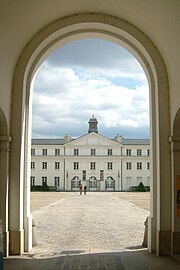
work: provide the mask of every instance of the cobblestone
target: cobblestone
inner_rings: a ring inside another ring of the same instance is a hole
[[[80,196],[79,193],[72,193],[71,195],[32,213],[36,221],[36,226],[38,246],[33,249],[33,252],[40,252],[50,250],[53,252],[66,251],[81,250],[81,252],[96,252],[114,250],[119,250],[130,247],[136,246],[140,246],[142,243],[144,232],[144,222],[149,213],[150,212],[133,204],[126,200],[122,199],[114,193],[90,193]]]
[[[149,213],[148,211],[130,202],[129,201],[127,194],[123,194],[124,198],[117,193],[89,193],[85,196],[81,196],[77,193],[71,193],[64,195],[60,193],[60,199],[49,205],[46,202],[43,208],[40,202],[37,211],[33,212],[33,215],[36,219],[37,238],[39,245],[33,248],[32,253],[7,258],[4,263],[4,270],[145,270],[161,270],[179,270],[179,259],[173,261],[170,257],[158,258],[154,255],[150,255],[147,250],[141,247],[144,230],[144,222]],[[138,195],[135,199],[139,205],[145,208],[143,204],[139,202]],[[134,201],[132,193],[130,201]],[[55,200],[49,197],[47,201]],[[40,194],[45,196],[44,202],[46,198],[46,194]]]

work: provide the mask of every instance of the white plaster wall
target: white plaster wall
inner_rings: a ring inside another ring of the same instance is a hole
[[[107,149],[111,147],[114,143],[112,141],[112,145],[102,146],[105,148],[102,148],[96,145],[96,152],[100,151],[102,155],[91,156],[90,151],[91,147],[89,142],[87,139],[87,144],[83,146],[83,155],[81,151],[82,149],[77,146],[76,142],[70,144],[65,146],[61,146],[62,150],[67,147],[69,148],[65,150],[66,155],[54,156],[54,149],[58,148],[58,145],[32,145],[36,152],[36,156],[32,156],[31,161],[35,162],[35,169],[31,169],[31,176],[35,176],[35,185],[42,185],[42,176],[47,176],[49,186],[54,186],[54,177],[59,175],[60,179],[60,189],[64,189],[64,182],[65,184],[65,190],[71,190],[71,181],[74,176],[78,176],[82,182],[82,171],[86,169],[86,177],[87,181],[92,176],[96,177],[99,181],[100,177],[100,170],[104,170],[104,180],[101,184],[101,190],[105,190],[105,180],[109,175],[115,179],[115,190],[121,190],[121,180],[123,184],[123,189],[127,189],[131,186],[135,186],[139,184],[140,181],[137,181],[137,177],[142,177],[142,182],[146,185],[151,185],[147,180],[150,175],[150,170],[147,170],[147,162],[150,162],[150,157],[147,156],[147,149],[149,149],[149,145],[132,145],[128,146],[128,150],[130,147],[132,150],[132,156],[126,156],[126,151],[127,146],[122,146],[117,144],[116,149],[114,148],[119,155],[107,156]],[[113,170],[107,170],[107,163],[112,161],[113,165]],[[95,161],[96,165],[95,171],[90,169],[90,163]],[[126,165],[127,161],[132,163],[132,169],[127,171]],[[74,146],[79,149],[79,156],[74,156]],[[74,162],[79,162],[79,170],[74,170]],[[142,162],[142,170],[137,170],[137,162]],[[42,156],[42,149],[47,149],[48,156]],[[42,162],[47,162],[47,170],[42,169]],[[58,170],[55,169],[55,162],[60,162],[60,169]],[[137,149],[142,149],[142,156],[137,156]],[[132,181],[128,182],[126,177],[132,177]],[[83,139],[79,138],[78,142],[81,148],[80,142],[85,139]],[[124,154],[121,158],[121,147]],[[68,178],[66,175],[68,171]]]
[[[127,155],[127,149],[131,149],[131,155],[133,156],[137,156],[137,149],[141,149],[142,151],[142,156],[147,156],[147,150],[150,149],[150,145],[124,145],[122,149],[122,155],[125,156]]]

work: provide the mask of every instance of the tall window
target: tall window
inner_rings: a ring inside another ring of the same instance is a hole
[[[35,186],[35,176],[31,176],[31,186]]]
[[[150,156],[150,149],[147,149],[147,156]]]
[[[47,176],[43,176],[42,179],[42,185],[45,184],[47,184]]]
[[[108,156],[112,156],[112,149],[108,149]]]
[[[96,168],[96,163],[95,162],[91,162],[90,164],[90,168],[91,170],[95,170]]]
[[[60,162],[55,162],[55,170],[59,170],[60,168]]]
[[[60,185],[60,177],[54,177],[54,179],[55,187],[59,187]]]
[[[31,156],[35,156],[35,149],[33,147],[31,150]]]
[[[78,170],[79,168],[79,162],[74,162],[74,170]]]
[[[74,149],[74,155],[77,156],[79,155],[79,149]]]
[[[142,168],[142,163],[141,162],[137,162],[137,170],[141,170]]]
[[[104,179],[104,170],[100,170],[100,181],[103,181]]]
[[[47,156],[47,149],[42,149],[42,154],[43,156]]]
[[[42,162],[42,169],[45,170],[47,169],[47,162]]]
[[[82,177],[83,181],[86,181],[86,170],[83,170],[82,173]]]
[[[150,168],[150,162],[147,162],[147,170],[151,169]]]
[[[91,149],[91,155],[94,156],[96,155],[96,149]]]
[[[131,156],[131,149],[126,149],[126,154],[127,156]]]
[[[35,162],[31,162],[31,169],[35,169]]]
[[[142,150],[141,149],[137,149],[137,156],[141,156],[142,154]]]
[[[132,168],[131,164],[132,166],[131,162],[127,162],[126,164],[126,168],[127,170],[131,170]]]
[[[55,149],[55,156],[59,156],[60,154],[60,149]]]
[[[107,164],[107,168],[108,170],[112,170],[113,165],[112,162],[108,162]]]

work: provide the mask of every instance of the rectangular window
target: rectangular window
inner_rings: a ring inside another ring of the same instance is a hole
[[[147,162],[147,170],[151,169],[150,168],[150,162]]]
[[[35,186],[35,176],[31,176],[31,186]]]
[[[74,149],[74,155],[77,156],[79,155],[79,149]]]
[[[108,149],[108,156],[112,156],[112,149]]]
[[[127,162],[126,164],[126,168],[127,170],[131,170],[132,169],[132,165],[131,162]]]
[[[78,170],[79,168],[79,162],[74,162],[74,170]]]
[[[96,155],[96,149],[91,149],[91,155],[94,156]]]
[[[150,156],[150,149],[147,149],[147,156]]]
[[[142,150],[141,149],[137,149],[137,156],[141,156],[142,154]]]
[[[132,181],[132,177],[126,177],[126,181],[129,183]]]
[[[86,181],[86,170],[83,170],[82,173],[82,177],[83,181]]]
[[[44,176],[42,178],[42,185],[45,184],[47,185],[47,178],[48,177]]]
[[[55,149],[55,156],[59,156],[60,154],[60,149]]]
[[[47,149],[42,149],[42,154],[43,156],[47,156]]]
[[[60,185],[60,177],[54,177],[54,179],[55,187],[59,187]]]
[[[126,149],[126,154],[127,156],[131,156],[131,149]]]
[[[42,162],[42,169],[45,170],[47,169],[47,162]]]
[[[142,168],[142,163],[141,162],[137,162],[137,170],[141,170]]]
[[[31,150],[31,156],[35,156],[35,149],[33,147]]]
[[[104,179],[104,170],[100,170],[100,181],[103,181]]]
[[[59,170],[60,168],[60,162],[55,162],[55,170]]]
[[[95,170],[96,168],[96,163],[95,162],[91,162],[90,164],[90,168],[91,170]]]
[[[35,162],[31,162],[31,168],[32,170],[35,169]]]
[[[112,166],[112,162],[108,162],[107,164],[107,168],[108,170],[112,170],[113,164]]]

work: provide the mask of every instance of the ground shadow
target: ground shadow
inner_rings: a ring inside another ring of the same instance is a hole
[[[49,253],[25,254],[22,256],[14,256],[4,259],[4,270],[58,270],[62,269],[65,270],[69,269],[80,270],[94,270],[98,269],[111,270],[158,270],[162,269],[165,270],[176,270],[180,269],[180,261],[174,259],[170,257],[156,257],[155,255],[149,254],[147,249],[141,247],[137,249],[131,247],[131,249],[120,251],[109,252],[99,253],[84,253],[84,250],[75,250],[63,251],[59,253]]]

